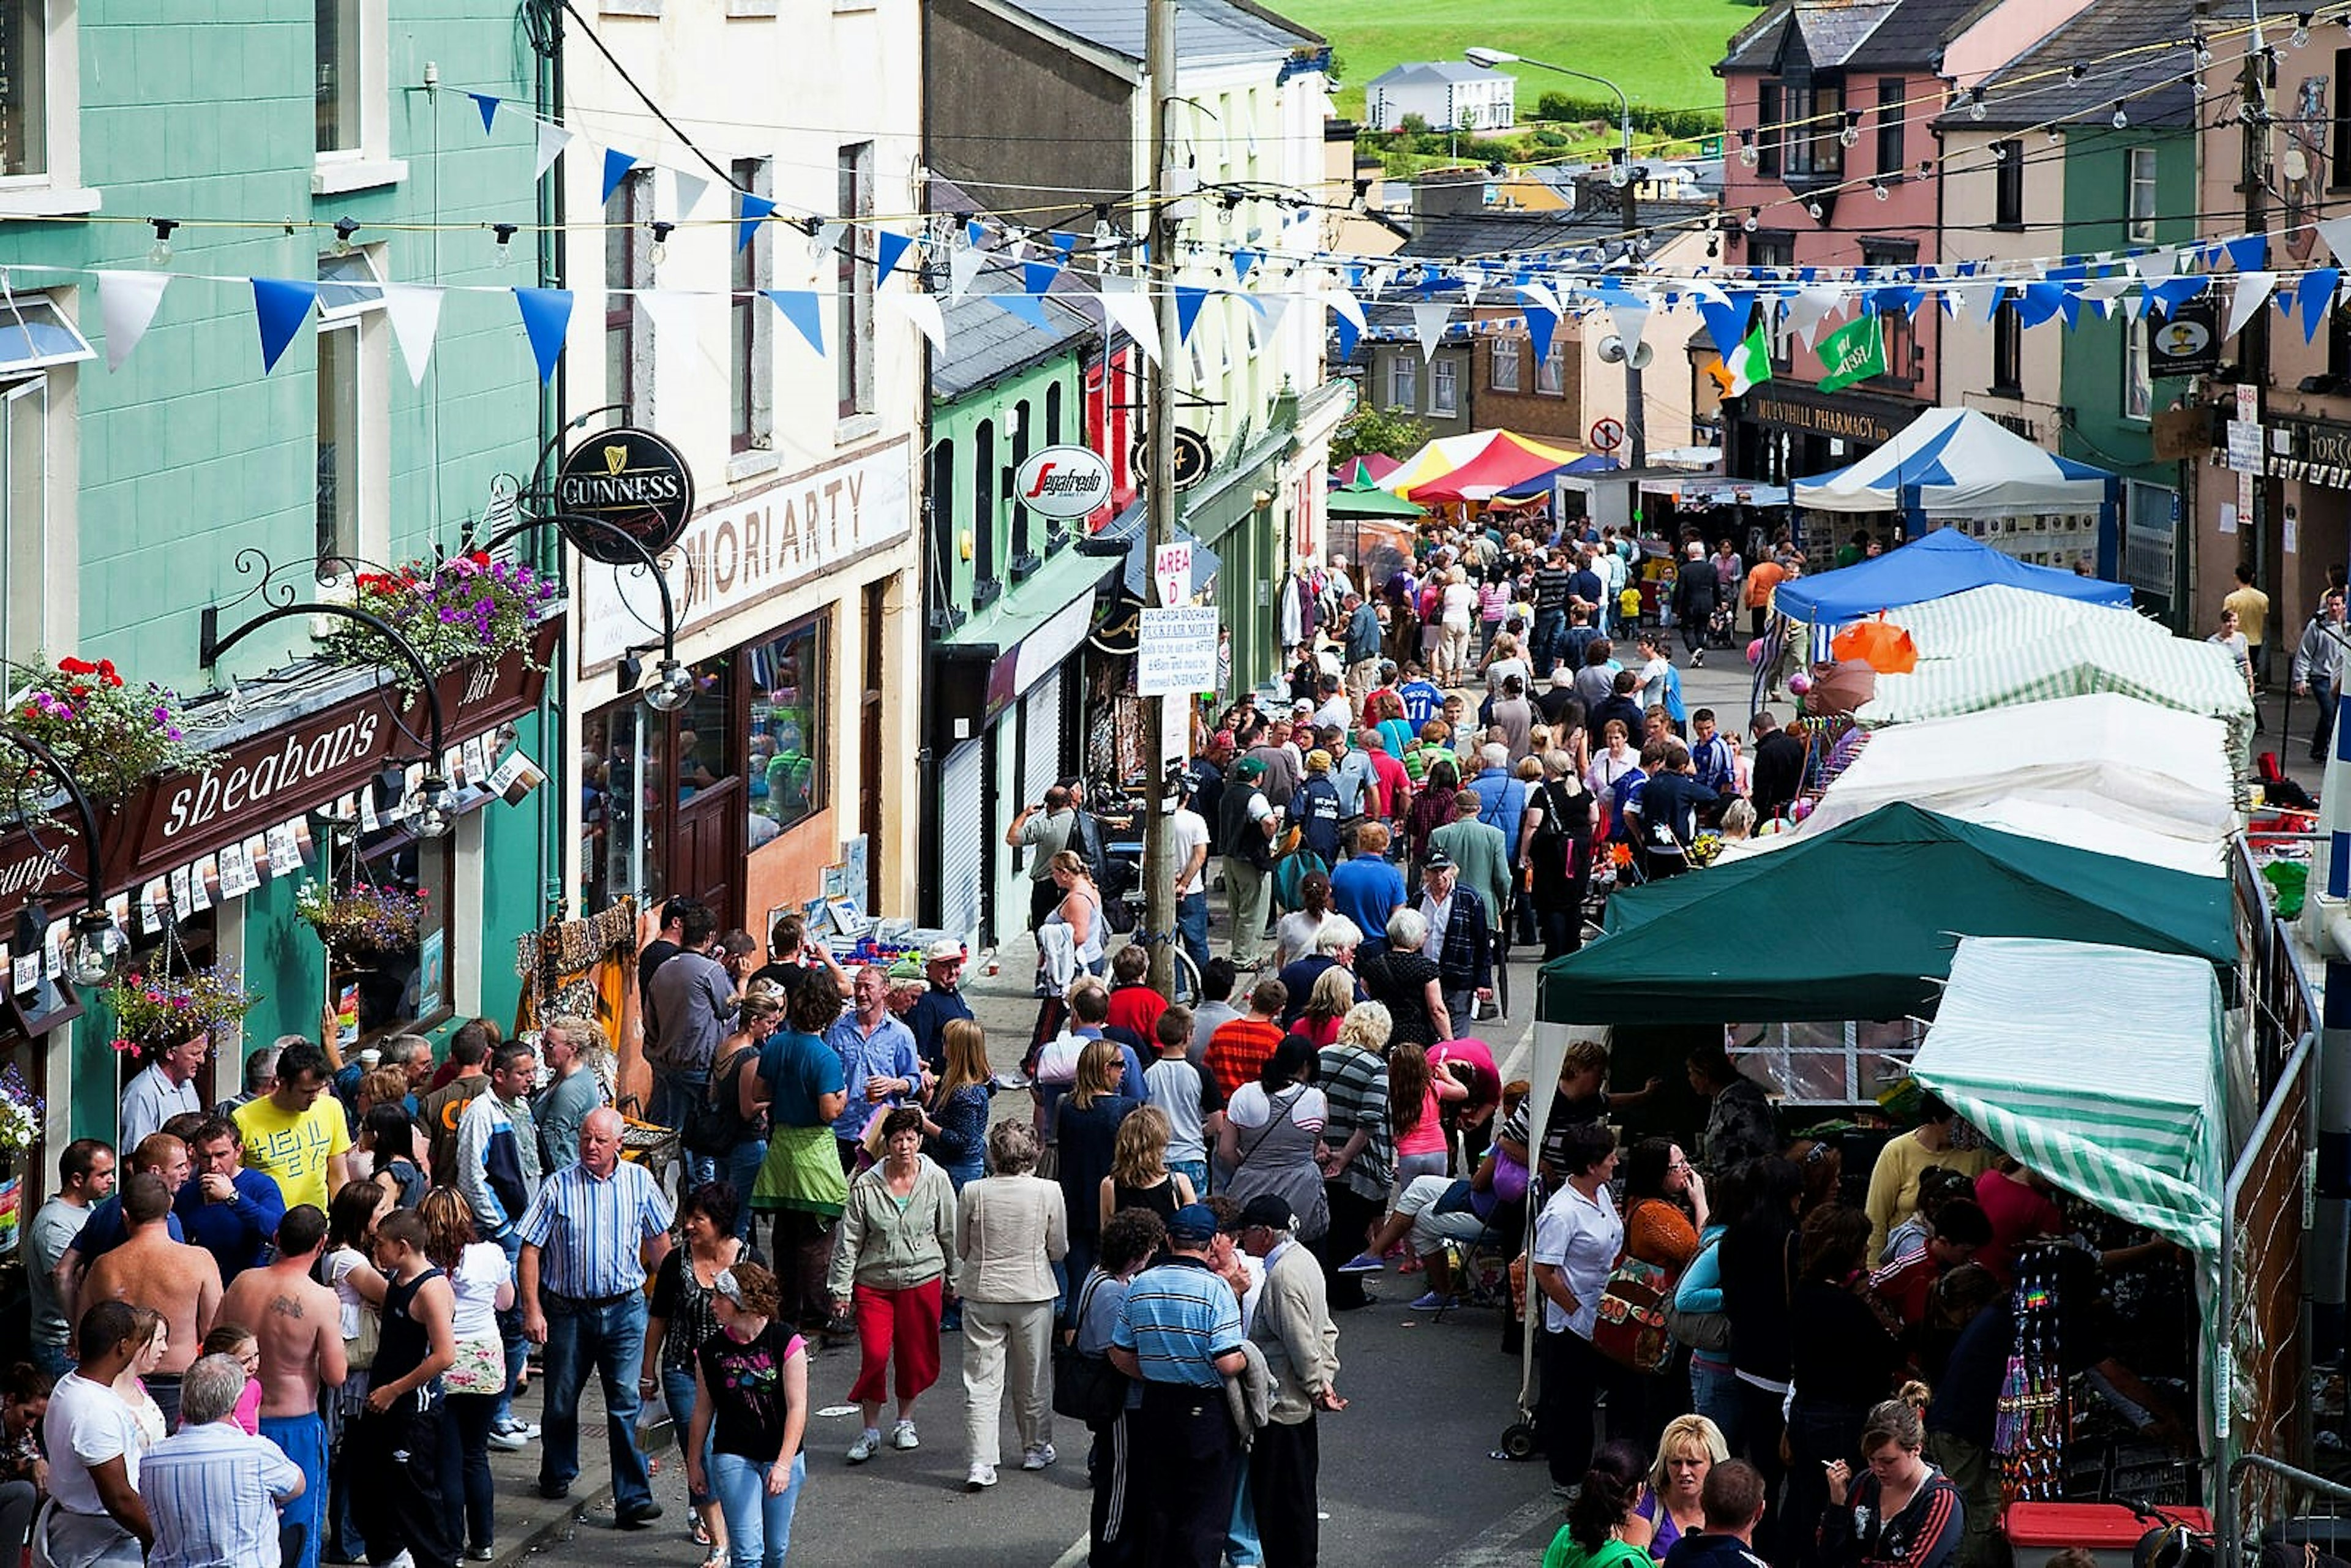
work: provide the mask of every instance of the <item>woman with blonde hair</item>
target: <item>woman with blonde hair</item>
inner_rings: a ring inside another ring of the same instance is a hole
[[[1921,1456],[1925,1436],[1920,1412],[1928,1393],[1921,1384],[1905,1384],[1898,1397],[1873,1406],[1865,1421],[1859,1449],[1867,1469],[1857,1479],[1843,1458],[1825,1466],[1828,1505],[1821,1518],[1818,1559],[1828,1568],[1858,1568],[1858,1564],[1898,1563],[1923,1568],[1938,1568],[1952,1560],[1965,1533],[1965,1512],[1960,1492],[1951,1480]]]
[[[1450,686],[1467,685],[1470,674],[1469,648],[1477,610],[1477,591],[1468,585],[1463,569],[1457,565],[1446,570],[1439,601],[1442,633],[1437,664],[1447,674],[1438,684]]]
[[[1705,1478],[1713,1466],[1729,1458],[1728,1442],[1714,1423],[1703,1415],[1685,1414],[1667,1423],[1658,1442],[1656,1458],[1635,1511],[1650,1524],[1649,1552],[1660,1563],[1677,1540],[1705,1529],[1701,1493]]]
[[[706,1142],[712,1146],[699,1151],[716,1159],[720,1175],[732,1186],[738,1200],[732,1230],[738,1240],[748,1240],[752,1218],[749,1198],[768,1150],[769,1128],[765,1114],[743,1115],[747,1080],[755,1082],[759,1060],[769,1038],[784,1025],[788,1005],[779,988],[755,980],[738,1006],[736,1030],[716,1047],[708,1086]]]
[[[1578,776],[1571,752],[1553,748],[1541,759],[1543,776],[1531,792],[1521,822],[1522,860],[1528,869],[1528,891],[1542,942],[1544,961],[1579,950],[1583,942],[1583,910],[1593,873],[1593,842],[1598,814],[1593,797]]]
[[[957,1193],[985,1174],[993,1077],[987,1057],[985,1031],[974,1019],[955,1019],[944,1025],[941,1036],[946,1068],[934,1092],[925,1131],[935,1141],[941,1160]]]
[[[1292,1031],[1305,1036],[1318,1051],[1332,1043],[1338,1035],[1343,1019],[1355,1004],[1356,977],[1353,970],[1342,963],[1324,969],[1314,980],[1306,1006],[1291,1027]]]
[[[1067,927],[1076,967],[1086,975],[1102,976],[1105,967],[1107,923],[1103,915],[1102,899],[1085,859],[1075,852],[1065,849],[1056,852],[1048,862],[1050,879],[1061,894],[1042,925]]]
[[[1099,1221],[1105,1226],[1115,1212],[1131,1207],[1149,1208],[1165,1221],[1180,1207],[1196,1200],[1189,1178],[1168,1170],[1165,1158],[1171,1127],[1167,1117],[1158,1107],[1146,1103],[1131,1112],[1117,1127],[1111,1169],[1099,1185]]]
[[[1080,1054],[1072,1090],[1057,1106],[1054,1141],[1057,1150],[1057,1172],[1065,1202],[1070,1233],[1069,1278],[1081,1280],[1093,1264],[1099,1230],[1101,1183],[1112,1173],[1119,1127],[1141,1103],[1116,1092],[1123,1070],[1120,1046],[1110,1040],[1091,1040]]]

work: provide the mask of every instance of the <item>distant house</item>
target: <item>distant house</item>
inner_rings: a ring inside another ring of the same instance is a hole
[[[1382,131],[1400,129],[1406,115],[1418,115],[1433,130],[1494,131],[1510,129],[1515,119],[1515,79],[1507,73],[1492,71],[1464,63],[1407,61],[1367,83],[1366,120]]]

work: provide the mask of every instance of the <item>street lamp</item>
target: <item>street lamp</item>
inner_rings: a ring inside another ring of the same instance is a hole
[[[22,750],[46,769],[62,787],[73,808],[83,841],[86,861],[85,905],[72,919],[73,937],[68,955],[68,977],[77,987],[92,988],[106,985],[112,977],[125,942],[104,904],[102,861],[95,810],[80,783],[44,743],[11,727],[0,726],[0,742]]]
[[[1517,63],[1604,87],[1618,100],[1620,141],[1608,172],[1609,182],[1618,192],[1620,225],[1628,245],[1638,232],[1638,172],[1634,163],[1628,97],[1618,85],[1605,77],[1502,50],[1479,47],[1465,49],[1464,58],[1485,70]],[[1625,354],[1626,406],[1625,421],[1630,466],[1636,470],[1646,465],[1646,437],[1641,373],[1633,353]]]

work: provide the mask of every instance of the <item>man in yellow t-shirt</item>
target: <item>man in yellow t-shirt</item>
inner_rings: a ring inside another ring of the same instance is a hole
[[[327,1210],[332,1194],[340,1190],[348,1176],[346,1155],[352,1143],[341,1103],[324,1092],[330,1078],[324,1052],[307,1043],[288,1045],[280,1055],[276,1090],[238,1108],[233,1116],[243,1141],[245,1166],[269,1174],[278,1184],[287,1209],[308,1203]]]
[[[2235,569],[2236,588],[2223,598],[2223,608],[2236,612],[2241,632],[2248,645],[2249,660],[2257,682],[2266,679],[2265,643],[2266,621],[2271,606],[2270,596],[2254,587],[2251,566],[2241,563]]]

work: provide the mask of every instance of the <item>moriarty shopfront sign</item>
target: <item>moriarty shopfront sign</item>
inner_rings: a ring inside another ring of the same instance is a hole
[[[912,535],[914,521],[907,443],[901,439],[864,454],[762,486],[701,512],[663,558],[681,636],[796,587],[872,550],[896,544]],[[632,647],[659,637],[659,595],[642,570],[588,570],[580,575],[579,666],[583,674],[611,667]]]

